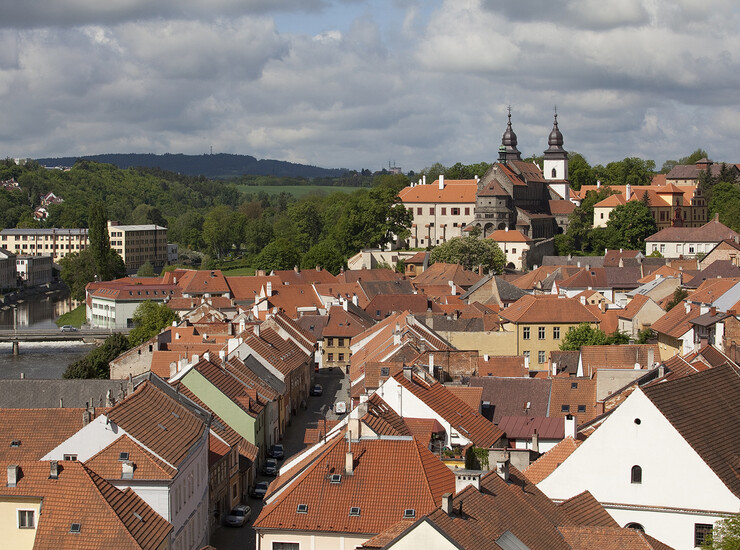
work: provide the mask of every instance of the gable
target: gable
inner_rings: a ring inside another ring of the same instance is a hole
[[[648,506],[710,510],[722,510],[733,513],[739,508],[740,502],[652,403],[641,389],[636,389],[566,460],[537,486],[552,499],[567,499],[585,490],[590,491],[599,502],[624,503]],[[630,483],[630,472],[633,465],[642,467],[642,484]]]

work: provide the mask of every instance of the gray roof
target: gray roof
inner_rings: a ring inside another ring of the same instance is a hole
[[[70,228],[66,229],[58,228],[38,229],[34,228],[24,229],[11,228],[9,229],[2,229],[1,234],[10,235],[27,235],[31,234],[36,235],[51,235],[55,234],[64,235],[87,235],[88,231],[86,228]]]
[[[697,273],[690,281],[686,282],[683,286],[687,288],[697,288],[705,281],[709,279],[722,278],[733,278],[740,277],[740,269],[729,260],[716,260],[705,268]]]
[[[126,396],[128,380],[74,379],[4,379],[0,385],[0,408],[55,408],[62,407],[79,408],[91,404],[95,406],[106,406],[106,396],[110,390],[112,400],[116,402]]]
[[[481,400],[490,403],[493,409],[493,422],[498,423],[503,416],[517,416],[546,417],[549,413],[549,403],[551,387],[551,381],[547,379],[484,377],[471,377],[469,386],[483,388]],[[530,408],[525,408],[528,403]]]

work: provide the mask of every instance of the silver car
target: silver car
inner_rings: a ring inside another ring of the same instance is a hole
[[[239,504],[226,515],[225,520],[225,525],[235,527],[240,527],[246,524],[249,520],[251,516],[251,508],[247,505]]]

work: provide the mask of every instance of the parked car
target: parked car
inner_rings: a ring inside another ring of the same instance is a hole
[[[316,384],[311,388],[310,392],[310,396],[321,396],[323,393],[323,389],[321,385],[320,384]]]
[[[284,458],[284,449],[283,445],[279,444],[274,444],[269,448],[268,452],[268,456],[272,458],[280,460]]]
[[[347,411],[347,406],[346,402],[342,401],[340,401],[335,404],[334,410],[335,414],[341,415],[346,413]]]
[[[225,516],[225,525],[235,527],[240,527],[244,525],[249,521],[251,514],[251,508],[247,505],[239,504]]]
[[[256,483],[251,492],[252,497],[260,499],[264,497],[269,487],[269,482],[265,481],[261,481]]]
[[[60,330],[63,332],[77,332],[78,330],[77,328],[71,325],[64,325],[60,327]]]
[[[278,472],[278,467],[277,460],[273,458],[268,458],[265,462],[263,469],[263,474],[270,476],[276,476]]]

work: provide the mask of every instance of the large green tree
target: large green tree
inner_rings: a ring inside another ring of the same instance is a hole
[[[345,264],[345,259],[339,250],[333,242],[326,240],[311,247],[303,256],[301,260],[301,269],[311,269],[318,266],[336,275]]]
[[[587,323],[580,323],[578,326],[569,328],[560,345],[560,349],[565,351],[572,350],[570,351],[580,350],[583,345],[603,345],[626,344],[630,341],[627,335],[616,330],[612,333],[608,335],[600,329],[592,326]]]
[[[125,275],[126,269],[123,260],[111,246],[107,224],[108,220],[106,207],[102,202],[96,201],[91,204],[88,216],[88,231],[89,247],[95,267],[95,273],[98,281],[108,281]]]
[[[165,304],[147,300],[138,305],[132,317],[134,327],[129,334],[129,344],[133,347],[138,345],[148,340],[173,323],[179,321],[179,316]]]
[[[655,172],[655,162],[652,160],[646,160],[635,157],[629,157],[622,160],[608,163],[605,167],[600,165],[593,167],[593,171],[597,179],[601,180],[602,184],[607,185],[625,185],[629,184],[633,186],[646,185],[650,184]]]
[[[85,299],[85,286],[89,283],[95,280],[96,272],[95,264],[91,250],[86,249],[76,253],[69,254],[59,260],[61,268],[60,276],[70,290],[71,297],[75,300],[82,301]]]
[[[603,200],[612,194],[611,188],[604,187],[597,191],[589,191],[579,207],[577,207],[569,217],[569,223],[567,231],[564,234],[556,235],[555,242],[558,254],[562,255],[566,255],[570,254],[579,255],[587,254],[591,252],[593,225],[594,205]]]
[[[299,252],[293,244],[286,238],[278,238],[269,243],[256,258],[254,264],[255,268],[267,271],[278,270],[287,270],[299,265],[301,257]]]
[[[605,229],[603,230],[604,248],[616,249],[621,248],[633,250],[645,250],[645,239],[657,231],[657,225],[647,206],[641,201],[631,201],[615,208],[611,213]]]
[[[482,265],[487,272],[498,274],[503,271],[506,261],[505,255],[496,242],[491,239],[481,239],[471,236],[465,237],[455,237],[444,243],[435,247],[431,252],[430,259],[432,263],[442,262],[461,265],[468,269],[473,270]]]
[[[709,215],[711,219],[718,213],[720,222],[734,230],[740,232],[740,185],[736,182],[719,182],[713,187],[709,204]]]

